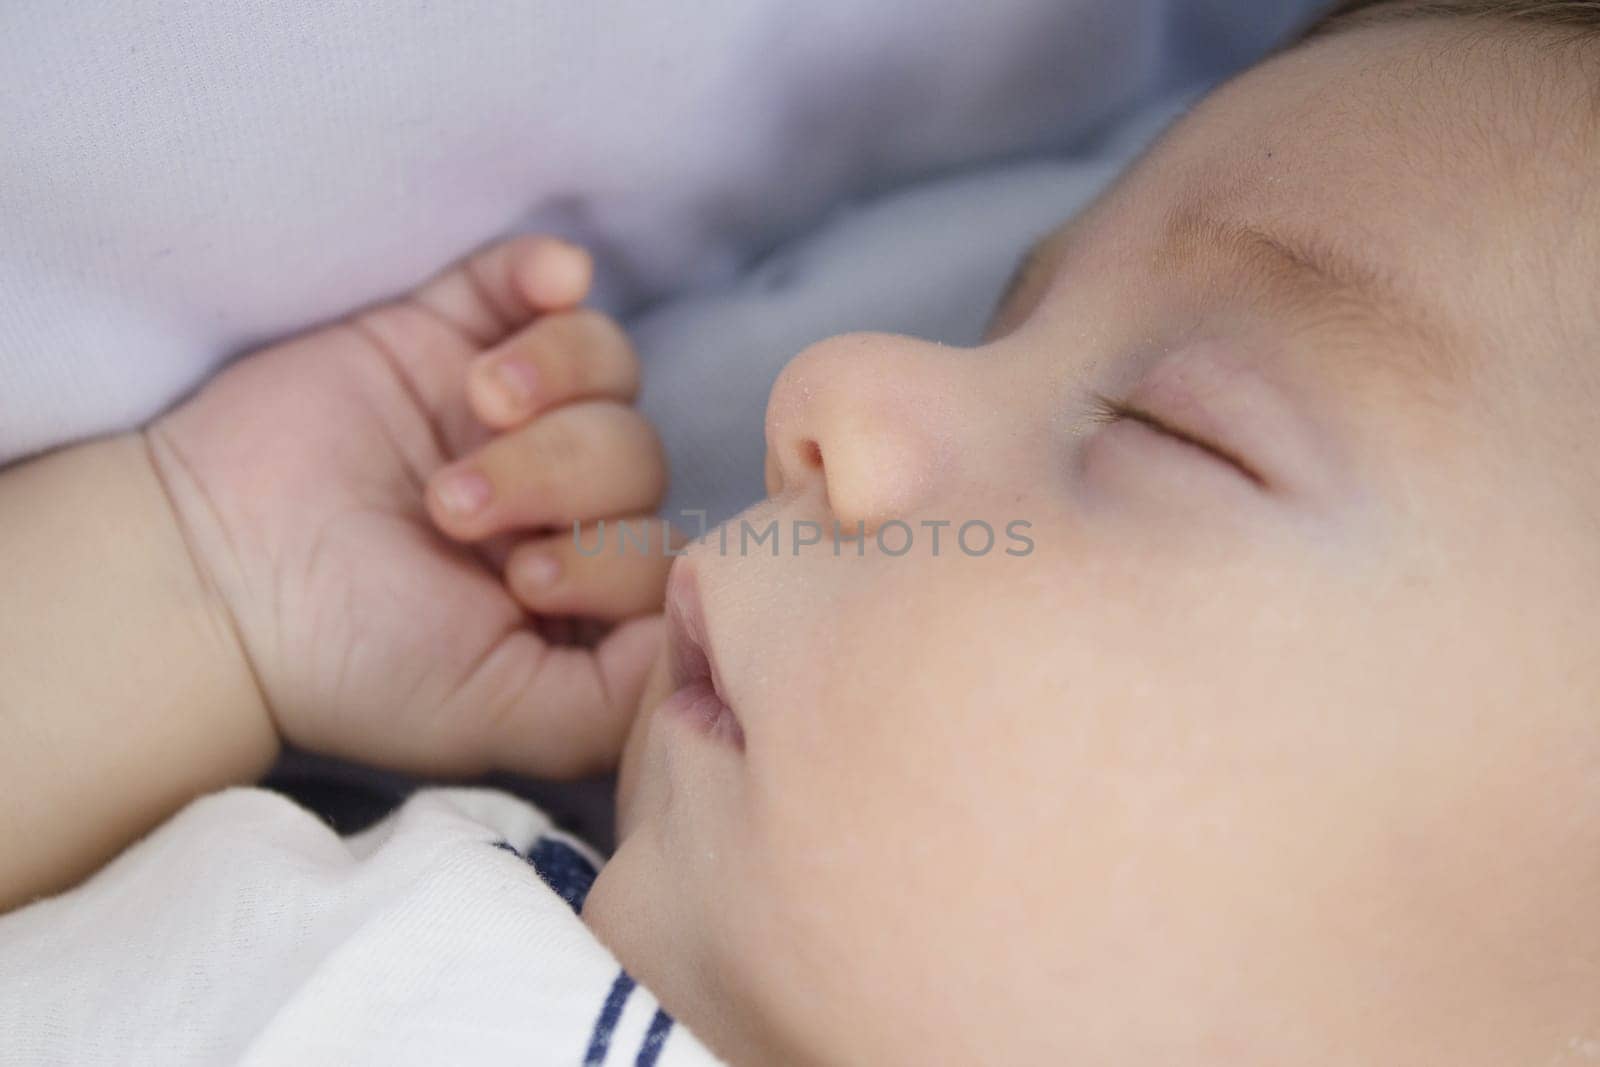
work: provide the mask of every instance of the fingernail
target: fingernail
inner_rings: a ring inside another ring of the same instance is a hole
[[[473,470],[464,470],[447,474],[437,483],[435,492],[440,505],[447,511],[461,517],[469,516],[483,509],[489,502],[492,496],[492,487],[488,479],[480,472]]]
[[[534,367],[520,360],[508,359],[496,365],[494,376],[506,400],[515,408],[520,410],[529,406],[534,398],[537,386],[538,375]]]
[[[555,558],[543,555],[533,555],[524,558],[519,564],[519,570],[525,582],[534,588],[545,588],[555,583],[561,572],[560,564]]]

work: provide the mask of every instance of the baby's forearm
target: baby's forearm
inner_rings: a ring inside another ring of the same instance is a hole
[[[269,766],[278,749],[276,734],[226,614],[194,564],[141,435],[131,434],[72,447],[0,473],[0,835],[0,912],[73,884],[190,799],[213,788],[253,780]]]

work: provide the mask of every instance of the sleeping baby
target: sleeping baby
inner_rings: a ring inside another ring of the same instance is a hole
[[[590,1063],[1544,1065],[1600,1062],[1600,668],[1591,613],[1600,597],[1597,266],[1600,262],[1600,4],[1586,0],[1360,0],[1188,113],[1101,200],[1035,246],[977,348],[872,333],[834,337],[797,355],[767,403],[767,499],[722,530],[686,539],[653,519],[666,479],[658,440],[631,406],[640,368],[617,325],[583,306],[591,266],[583,250],[534,236],[495,245],[401,300],[242,360],[144,432],[65,450],[0,476],[0,538],[5,907],[0,933],[6,1039],[39,1059]],[[344,840],[282,797],[247,789],[285,744],[430,775],[574,775],[619,764],[620,846],[604,865],[519,800],[483,789],[425,790],[374,829]]]

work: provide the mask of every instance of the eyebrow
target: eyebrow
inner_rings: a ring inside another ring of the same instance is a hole
[[[1380,369],[1401,370],[1432,384],[1455,384],[1465,372],[1458,355],[1461,348],[1436,302],[1423,297],[1419,286],[1394,267],[1373,260],[1326,236],[1286,230],[1214,213],[1203,206],[1181,206],[1170,215],[1157,258],[1158,265],[1192,269],[1196,261],[1210,261],[1233,271],[1228,277],[1232,283],[1263,287],[1270,297],[1303,319],[1317,314],[1342,320],[1357,319],[1387,335],[1402,337],[1413,343],[1405,346],[1384,346],[1373,353],[1370,362]]]
[[[1242,268],[1248,279],[1302,287],[1306,296],[1318,300],[1340,298],[1366,305],[1369,310],[1410,320],[1419,317],[1415,303],[1392,273],[1351,255],[1327,240],[1291,236],[1255,224],[1209,213],[1203,208],[1181,207],[1172,212],[1157,259],[1158,265],[1179,267],[1201,257],[1221,258]]]
[[[1206,260],[1229,272],[1230,280],[1265,286],[1303,313],[1318,308],[1354,313],[1388,331],[1415,339],[1413,364],[1430,379],[1453,384],[1463,372],[1451,333],[1431,302],[1418,298],[1416,285],[1408,284],[1397,272],[1368,261],[1327,240],[1283,232],[1216,213],[1196,201],[1171,211],[1154,260],[1159,269],[1190,272]],[[996,304],[989,328],[1001,317],[1035,273],[1044,268],[1071,229],[1074,218],[1037,240],[1024,254]],[[1374,362],[1392,363],[1390,351]]]

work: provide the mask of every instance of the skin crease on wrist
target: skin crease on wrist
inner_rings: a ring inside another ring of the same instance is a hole
[[[9,599],[0,626],[0,768],[13,788],[0,822],[17,847],[5,873],[5,903],[63,887],[201,793],[257,778],[283,743],[430,777],[476,777],[493,768],[552,779],[613,765],[662,631],[657,608],[667,560],[642,556],[599,571],[567,556],[560,581],[528,590],[517,565],[543,553],[560,561],[571,540],[538,528],[629,515],[636,528],[659,503],[665,464],[649,423],[631,407],[638,368],[625,334],[601,313],[582,308],[592,271],[586,251],[543,234],[498,240],[389,301],[238,359],[140,434],[79,445],[0,473],[0,584]],[[518,408],[483,404],[485,380],[512,360],[536,367],[540,388]],[[538,624],[571,616],[612,624],[591,644],[551,644]],[[490,481],[490,506],[464,516],[449,509],[449,488],[463,473]]]
[[[773,388],[767,421],[771,499],[745,516],[754,523],[1030,519],[1037,550],[1029,558],[724,554],[702,543],[677,565],[675,629],[679,682],[709,673],[695,701],[666,700],[672,672],[659,670],[621,768],[622,843],[589,894],[584,919],[667,1008],[734,1064],[903,1064],[1552,1065],[1590,1062],[1600,1034],[1600,676],[1592,616],[1599,593],[1594,266],[1600,261],[1592,52],[1530,29],[1425,18],[1349,30],[1279,55],[1210,96],[1043,254],[983,344],[968,351],[877,333],[834,337],[799,354]],[[740,730],[705,730],[705,685]]]

